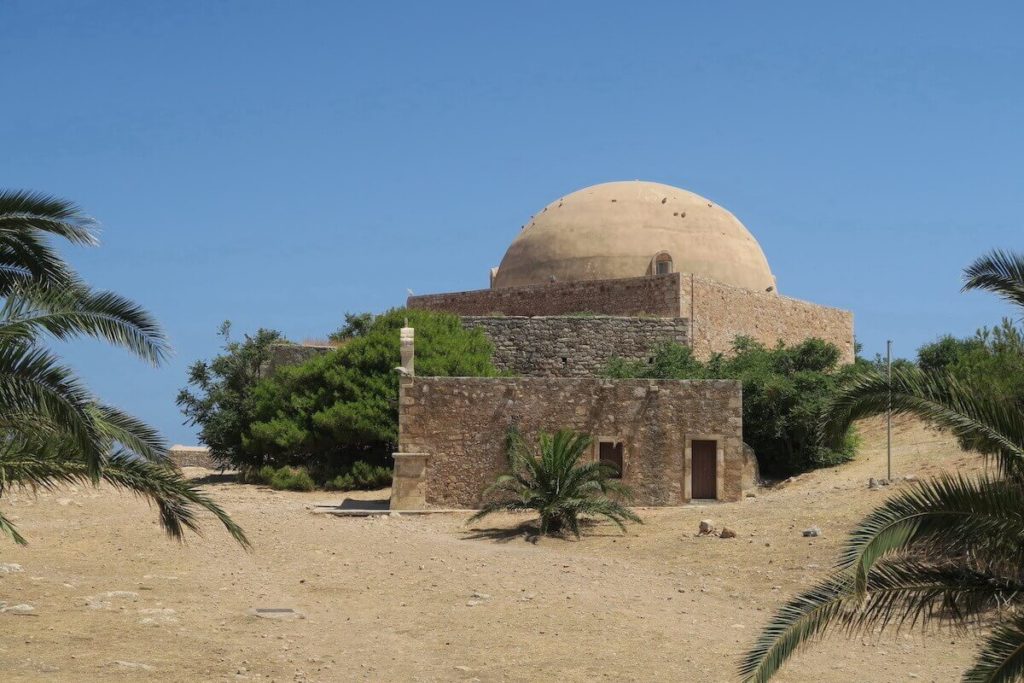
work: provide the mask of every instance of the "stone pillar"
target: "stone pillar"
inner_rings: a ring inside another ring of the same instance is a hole
[[[414,328],[407,325],[400,330],[400,341],[401,363],[403,378],[409,378],[414,377],[414,341],[415,335]]]
[[[428,454],[420,453],[393,453],[394,465],[391,497],[389,506],[391,510],[411,510],[424,509],[426,505],[426,470]]]

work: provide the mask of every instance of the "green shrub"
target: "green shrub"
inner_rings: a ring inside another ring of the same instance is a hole
[[[352,467],[350,474],[353,480],[355,488],[366,489],[373,489],[382,488],[390,485],[392,481],[392,470],[386,467],[369,464],[363,461],[357,461]]]
[[[494,376],[498,374],[491,361],[492,346],[480,329],[465,329],[457,316],[425,311],[397,309],[367,321],[364,316],[347,316],[348,326],[337,334],[347,339],[341,347],[295,366],[284,367],[257,385],[253,392],[252,417],[243,436],[243,456],[254,465],[268,462],[278,467],[283,465],[304,466],[313,472],[343,473],[360,460],[375,465],[384,465],[396,447],[399,375],[394,368],[400,364],[399,329],[407,322],[416,329],[416,373],[425,376]],[[355,486],[369,486],[383,477],[379,474],[368,475],[363,485],[353,476]]]
[[[343,474],[335,477],[327,482],[324,487],[328,490],[339,491],[346,491],[356,489],[352,476],[349,474]]]
[[[230,322],[224,322],[219,332],[224,341],[222,352],[210,361],[197,361],[189,368],[188,387],[181,389],[176,400],[186,418],[187,424],[200,426],[199,440],[210,448],[211,456],[217,465],[241,470],[257,468],[264,463],[256,454],[243,452],[243,434],[253,420],[252,391],[262,377],[273,345],[284,339],[277,331],[261,329],[253,336],[245,335],[243,341],[230,341]]]
[[[303,468],[294,468],[285,466],[277,470],[270,479],[269,484],[274,490],[307,491],[312,491],[317,488],[315,483],[309,473]]]
[[[356,461],[351,468],[327,481],[324,487],[330,490],[373,490],[390,486],[392,481],[392,470],[387,467],[369,464],[363,461]]]
[[[756,452],[762,473],[782,477],[819,467],[834,465],[851,459],[855,451],[856,442],[852,431],[833,449],[821,438],[820,417],[826,401],[835,394],[848,371],[838,366],[840,354],[836,347],[818,339],[810,339],[794,346],[779,345],[771,349],[749,338],[738,337],[733,343],[733,354],[727,358],[719,353],[704,363],[694,357],[690,348],[679,344],[668,344],[657,350],[650,363],[613,360],[605,371],[608,376],[622,378],[693,379],[737,379],[743,382],[743,438]]]

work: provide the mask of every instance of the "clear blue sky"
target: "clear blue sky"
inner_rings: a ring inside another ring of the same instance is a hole
[[[857,336],[871,356],[891,337],[903,356],[945,331],[964,335],[1008,312],[991,296],[958,294],[960,268],[990,247],[1023,249],[1024,51],[1020,3],[616,2],[146,2],[7,0],[0,5],[0,98],[0,186],[43,190],[76,200],[104,224],[102,248],[68,253],[92,284],[127,294],[156,312],[171,337],[177,355],[158,370],[89,342],[62,349],[100,395],[159,426],[172,442],[195,442],[173,403],[190,362],[216,353],[218,323],[229,318],[239,333],[266,325],[297,339],[322,336],[338,326],[345,311],[381,310],[403,303],[408,287],[420,293],[487,287],[487,274],[529,215],[562,194],[599,181],[649,179],[691,189],[731,209],[761,241],[783,294],[854,310]]]

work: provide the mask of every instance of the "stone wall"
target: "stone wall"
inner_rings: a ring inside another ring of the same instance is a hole
[[[210,469],[216,469],[216,465],[211,457],[209,448],[204,446],[192,446],[174,445],[168,451],[168,456],[171,462],[179,467],[200,467]]]
[[[728,353],[735,337],[741,335],[749,336],[767,345],[774,345],[780,340],[787,344],[795,344],[811,337],[817,337],[836,345],[841,353],[841,363],[852,363],[854,359],[853,317],[851,312],[764,292],[756,292],[727,286],[707,279],[685,274],[682,280],[682,312],[692,320],[691,342],[696,356],[704,360],[716,352]]]
[[[300,364],[314,357],[334,350],[335,346],[301,344],[287,342],[272,344],[269,350],[269,359],[263,365],[260,370],[262,376],[266,377],[271,375],[280,367]]]
[[[538,285],[426,295],[410,296],[407,301],[408,308],[442,311],[464,316],[485,316],[495,314],[511,316],[551,316],[584,312],[614,316],[646,314],[652,316],[676,318],[680,316],[680,277],[678,272],[666,275],[606,280],[549,283]]]
[[[524,376],[576,377],[596,376],[604,370],[611,359],[616,356],[629,360],[647,360],[658,346],[667,342],[688,343],[689,322],[685,319],[667,318],[558,316],[554,317],[480,317],[464,316],[462,320],[465,328],[480,327],[495,347],[493,362],[500,369]]]
[[[514,423],[530,443],[535,443],[537,432],[567,428],[624,443],[623,482],[633,489],[635,505],[675,505],[687,502],[689,495],[689,440],[712,439],[719,441],[718,498],[737,501],[742,495],[743,446],[742,435],[741,385],[738,381],[604,380],[593,378],[417,378],[403,382],[400,404],[400,452],[426,455],[425,499],[432,506],[467,508],[479,506],[483,490],[506,468],[504,446],[508,428]]]

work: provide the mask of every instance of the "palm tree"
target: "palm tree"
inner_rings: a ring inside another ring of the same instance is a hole
[[[579,516],[594,516],[608,518],[625,531],[624,521],[643,522],[633,511],[607,495],[629,498],[629,490],[612,477],[617,472],[613,465],[603,462],[591,462],[580,464],[580,460],[591,444],[591,437],[563,429],[553,435],[541,433],[539,437],[539,454],[532,453],[516,430],[509,433],[507,452],[510,473],[501,475],[484,493],[485,497],[497,494],[498,498],[486,504],[466,522],[471,523],[497,511],[537,511],[540,516],[540,534],[556,534],[566,528],[580,538]]]
[[[145,310],[117,294],[90,289],[57,253],[51,239],[60,238],[75,245],[96,245],[95,223],[70,202],[37,193],[0,190],[0,497],[10,488],[48,489],[66,483],[105,483],[143,496],[156,504],[162,526],[174,538],[181,539],[185,529],[198,531],[197,512],[199,507],[213,513],[242,546],[250,545],[241,528],[217,505],[189,481],[167,459],[165,443],[155,430],[133,417],[99,401],[44,343],[47,338],[65,341],[87,336],[120,347],[151,363],[159,364],[170,351],[159,325]],[[21,545],[27,542],[0,511],[0,531]]]
[[[848,540],[835,570],[815,587],[791,600],[777,613],[742,660],[739,671],[744,681],[768,681],[794,652],[811,639],[837,626],[852,632],[889,626],[995,624],[962,680],[972,682],[1020,681],[1024,676],[1024,412],[1018,402],[994,398],[980,382],[958,380],[947,373],[909,368],[894,371],[891,383],[875,370],[858,375],[830,404],[825,421],[828,434],[841,434],[856,419],[884,413],[890,405],[896,414],[913,414],[950,431],[997,464],[996,474],[977,477],[947,476],[921,483],[892,497],[860,523]],[[994,292],[1024,310],[1024,255],[994,251],[978,259],[965,270],[964,290],[980,289]]]

